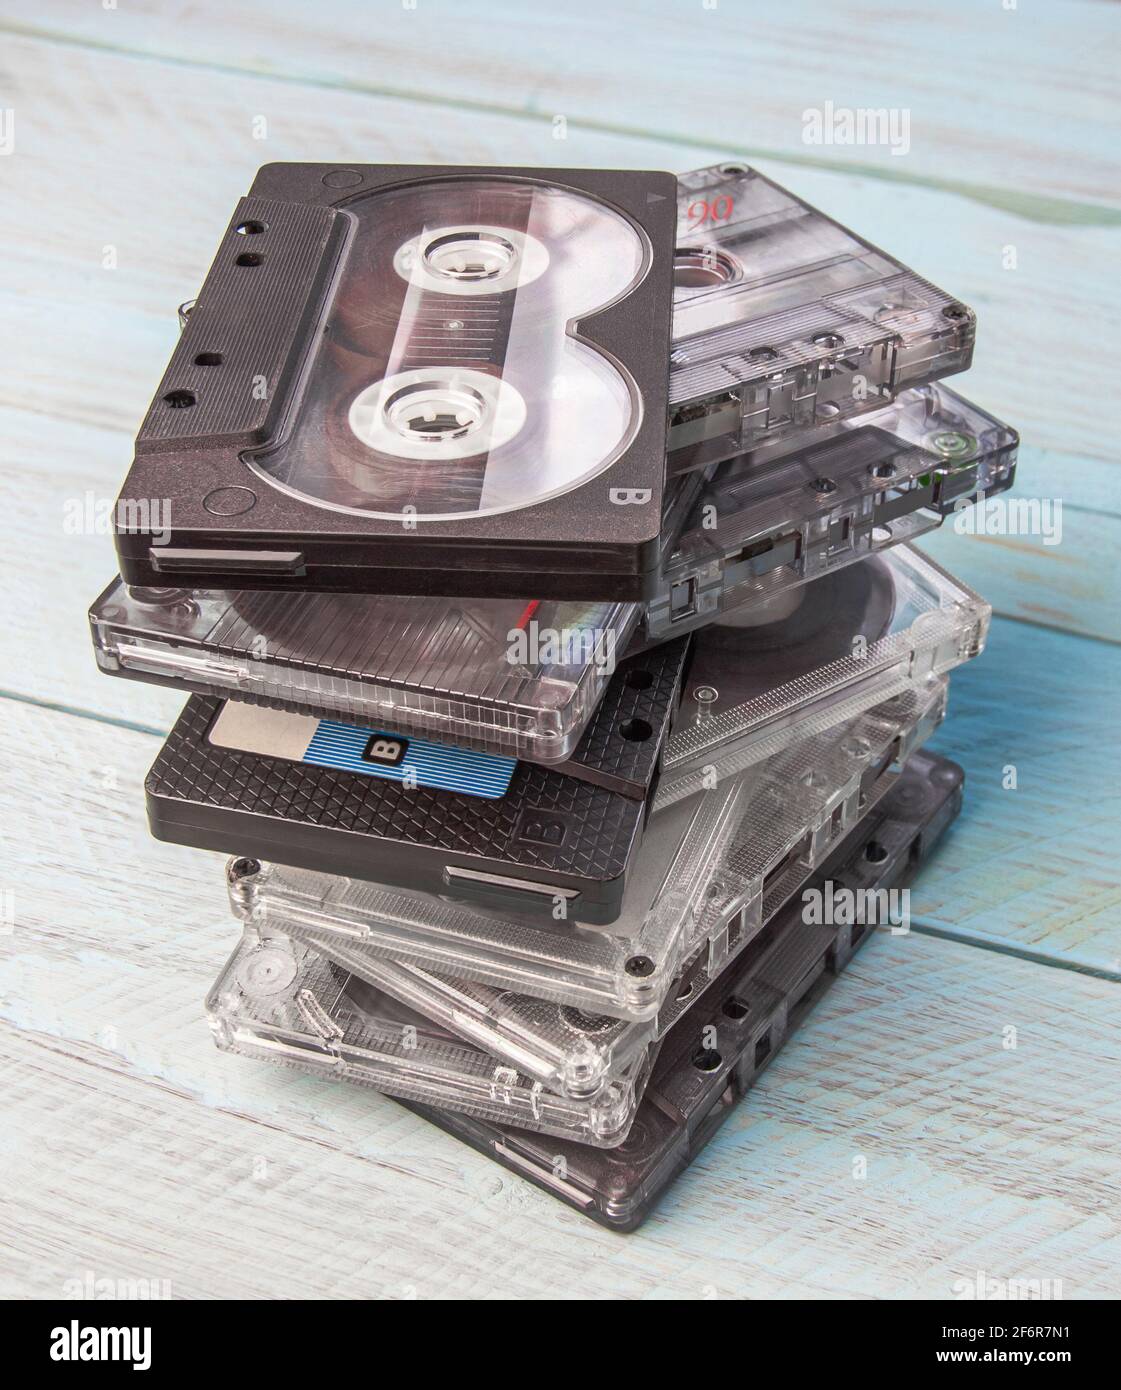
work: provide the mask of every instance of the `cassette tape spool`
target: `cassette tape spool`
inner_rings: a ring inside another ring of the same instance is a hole
[[[235,214],[141,430],[115,518],[121,575],[131,585],[522,597],[634,601],[656,582],[664,477],[676,182],[669,174],[617,171],[274,164],[263,167]],[[152,497],[168,502],[150,517]]]
[[[923,680],[946,673],[982,652],[992,611],[989,604],[914,548],[901,545],[778,595],[772,604],[753,603],[729,612],[694,635],[694,653],[681,706],[666,749],[656,803],[664,806],[734,773],[796,740],[823,731]]]
[[[726,612],[773,599],[777,594],[936,528],[945,516],[978,499],[1006,491],[1014,481],[1018,434],[942,385],[905,390],[889,407],[821,428],[822,441],[745,465],[735,458],[722,465],[698,499],[682,535],[664,569],[661,593],[646,605],[644,640],[654,641],[710,623]]]
[[[507,1122],[590,1145],[616,1144],[624,1140],[649,1068],[644,1064],[633,1074],[611,1082],[591,1101],[570,1100],[552,1093],[369,984],[327,960],[309,947],[274,932],[263,937],[249,932],[233,954],[206,1000],[208,1020],[216,1043],[222,1050],[289,1065],[304,1071],[359,1083],[401,1098],[426,1101],[494,1121]]]
[[[426,894],[403,892],[352,879],[252,860],[237,860],[229,871],[231,904],[236,915],[311,941],[325,951],[359,951],[459,979],[470,979],[595,1015],[641,1022],[656,1019],[685,969],[719,969],[898,778],[897,766],[936,729],[945,711],[945,681],[935,681],[904,693],[833,732],[810,738],[704,793],[652,814],[633,866],[619,916],[609,925],[541,922]],[[585,1094],[610,1065],[616,1033],[586,1033],[573,1089]],[[549,1084],[565,1087],[563,1061]],[[360,964],[359,954],[346,955],[351,969]],[[553,1065],[542,1049],[541,1068]]]
[[[644,1221],[675,1179],[694,1160],[856,953],[873,934],[860,911],[852,924],[806,925],[800,899],[791,902],[723,973],[706,986],[663,1043],[625,1143],[605,1151],[568,1143],[545,1143],[535,1135],[508,1125],[496,1125],[432,1106],[405,1101],[408,1108],[602,1225],[621,1232],[632,1231]],[[856,903],[869,903],[877,893],[904,886],[927,859],[960,809],[964,776],[957,764],[921,752],[914,755],[894,791],[880,803],[880,812],[862,824],[807,888],[850,889]]]
[[[623,665],[564,771],[402,736],[398,733],[192,695],[144,783],[150,828],[158,839],[386,882],[551,919],[563,907],[589,921],[607,922],[617,917],[633,857],[643,835],[649,796],[686,669],[690,638],[660,645]]]
[[[970,366],[975,333],[975,314],[872,245],[751,168],[731,163],[679,176],[678,237],[670,388],[669,473],[725,459],[837,418],[882,405],[905,387],[925,384]]]

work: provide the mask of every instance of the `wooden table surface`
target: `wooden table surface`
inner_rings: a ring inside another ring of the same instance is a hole
[[[1120,485],[1115,408],[1121,206],[1116,81],[1121,9],[1111,4],[947,0],[915,9],[889,3],[571,0],[558,7],[499,0],[244,5],[48,0],[0,23],[3,353],[0,477],[6,532],[0,697],[0,1047],[2,1067],[0,1294],[60,1296],[74,1279],[151,1280],[177,1297],[946,1297],[975,1277],[1061,1279],[1065,1298],[1121,1294],[1121,759]],[[261,162],[287,159],[655,166],[680,171],[731,156],[746,158],[977,307],[981,326],[967,393],[1022,430],[1018,495],[1063,501],[1062,541],[937,533],[927,548],[995,603],[989,650],[953,680],[950,718],[934,745],[967,767],[967,809],[914,890],[912,934],[874,940],[647,1225],[629,1238],[606,1233],[379,1096],[217,1053],[200,1002],[237,935],[225,907],[220,858],[150,841],[144,824],[142,778],[181,701],[172,693],[99,676],[90,654],[84,610],[115,568],[103,517],[129,461],[130,441],[176,335],[175,304],[196,292],[229,211]],[[802,111],[824,104],[907,109],[910,150],[803,144]]]

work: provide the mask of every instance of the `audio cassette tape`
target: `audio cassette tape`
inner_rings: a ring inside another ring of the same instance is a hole
[[[644,171],[309,164],[266,164],[237,208],[141,429],[114,518],[121,577],[141,587],[310,590],[631,601],[646,597],[657,577],[665,466],[677,181],[669,174]]]
[[[837,418],[881,406],[905,387],[922,385],[970,366],[975,334],[975,314],[886,254],[756,171],[739,164],[727,164],[680,175],[670,387],[669,473],[726,459]]]
[[[655,1019],[685,967],[717,970],[898,780],[898,767],[929,735],[945,714],[945,680],[933,680],[826,734],[809,738],[711,789],[652,813],[638,849],[617,919],[605,926],[587,922],[580,914],[579,898],[565,923],[470,906],[449,896],[406,892],[350,878],[241,857],[227,868],[231,904],[236,915],[294,936],[313,932],[320,948],[333,951],[332,941],[458,979],[471,979],[594,1014],[636,1021]]]
[[[745,465],[735,458],[722,465],[700,496],[664,568],[660,594],[645,606],[644,638],[654,641],[716,621],[731,609],[773,599],[777,594],[904,541],[910,541],[941,524],[943,518],[978,499],[1005,491],[1013,484],[1018,440],[1016,432],[941,385],[906,390],[889,407],[815,430],[820,442]]]
[[[597,1146],[621,1143],[629,1129],[648,1070],[648,1059],[639,1058],[634,1072],[615,1079],[590,1100],[570,1099],[554,1094],[415,1011],[301,943],[279,934],[247,932],[206,998],[207,1017],[216,1043],[221,1050],[286,1064],[314,1074],[363,1084],[389,1095],[450,1107],[475,1116]]]
[[[383,725],[405,736],[420,735],[464,747],[556,766],[571,758],[625,651],[641,611],[636,604],[444,597],[202,590],[131,587],[118,579],[108,586],[89,611],[91,634],[98,666],[108,674],[292,711]],[[663,521],[662,554],[667,557],[703,487],[704,477],[698,471],[670,485]],[[618,723],[650,717],[636,694],[633,710],[617,704]],[[643,674],[632,669],[623,688],[637,692]]]
[[[471,980],[465,980],[381,956],[360,944],[335,935],[291,928],[298,939],[374,987],[522,1073],[554,1093],[575,1099],[590,1099],[615,1082],[623,1085],[655,1045],[702,995],[712,978],[704,951],[672,983],[664,1005],[655,1018],[636,1023]],[[928,823],[935,807],[946,804],[953,784],[933,775],[930,756],[919,750],[907,760],[893,789],[865,816],[830,860],[879,862],[885,836],[879,832],[892,815],[886,802]],[[764,931],[783,906],[766,893],[757,930]],[[751,934],[740,933],[740,952],[749,947]],[[238,880],[239,867],[231,867],[232,882]],[[789,884],[792,896],[804,885]],[[719,881],[719,865],[708,884]]]
[[[960,808],[964,777],[959,766],[947,760],[918,752],[875,816],[871,835],[862,825],[806,888],[845,901],[847,909],[823,924],[804,921],[804,896],[790,902],[741,955],[701,992],[662,1043],[644,1094],[624,1144],[605,1151],[566,1141],[553,1144],[511,1124],[498,1125],[433,1106],[406,1100],[407,1107],[600,1224],[624,1233],[639,1227],[678,1175],[693,1161],[866,941],[889,893],[904,888],[931,853]]]
[[[826,730],[919,681],[948,672],[982,652],[992,611],[988,602],[906,543],[869,557],[808,583],[782,591],[771,602],[753,602],[723,614],[694,635],[694,652],[684,694],[666,749],[657,796],[659,806],[687,796],[805,736]]]
[[[192,695],[148,775],[145,786],[150,826],[155,838],[395,884],[521,911],[607,922],[617,917],[627,876],[642,834],[662,749],[685,673],[691,639],[682,638],[649,651],[622,667],[564,771],[387,731]]]

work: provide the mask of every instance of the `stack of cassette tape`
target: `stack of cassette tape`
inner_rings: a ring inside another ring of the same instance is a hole
[[[379,1090],[606,1226],[631,1230],[710,1137],[877,924],[875,908],[911,878],[961,806],[962,770],[923,747],[945,714],[949,672],[982,652],[990,606],[910,544],[960,508],[1012,485],[1017,434],[937,381],[971,364],[973,311],[751,168],[728,164],[679,177],[649,172],[279,164],[264,167],[236,210],[141,430],[115,519],[120,573],[90,611],[96,658],[104,672],[190,692],[145,785],[154,836],[221,853],[240,938],[205,1002],[219,1048]]]

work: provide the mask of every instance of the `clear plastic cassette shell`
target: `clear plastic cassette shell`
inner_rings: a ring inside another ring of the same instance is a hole
[[[623,653],[639,612],[635,604],[594,604],[291,593],[130,589],[118,579],[99,598],[89,613],[96,656],[102,670],[206,694],[351,718],[408,733],[425,733],[451,744],[548,763],[562,762],[574,750],[607,685],[617,657]]]
[[[394,891],[361,881],[250,860],[233,861],[227,870],[234,914],[284,932],[311,933],[324,949],[351,948],[458,979],[470,979],[592,1014],[634,1021],[656,1020],[681,972],[698,961],[713,970],[742,946],[765,919],[895,782],[898,764],[935,729],[945,713],[946,682],[936,679],[910,688],[837,730],[805,740],[712,789],[651,814],[617,919],[607,927],[518,919],[430,895]],[[585,1090],[612,1064],[617,1034],[606,1030],[586,1037],[575,1073],[558,1063],[549,1084]]]
[[[249,930],[206,997],[207,1016],[216,1044],[222,1050],[286,1064],[311,1073],[368,1085],[382,1093],[456,1109],[472,1115],[594,1145],[621,1143],[629,1128],[652,1058],[639,1058],[633,1071],[612,1081],[588,1101],[569,1099],[552,1093],[511,1066],[478,1049],[330,961],[305,944],[275,932],[259,933]]]
[[[774,607],[754,604],[732,611],[694,635],[694,652],[683,700],[667,745],[656,804],[663,807],[770,755],[798,739],[824,731],[919,682],[947,673],[984,650],[992,606],[912,546],[903,544],[779,595]]]
[[[906,387],[925,384],[970,366],[975,333],[975,314],[883,252],[756,171],[741,165],[722,165],[679,176],[674,318],[670,382],[669,468],[671,473],[740,454],[831,420],[883,404]]]
[[[801,898],[791,901],[720,975],[698,987],[690,1006],[663,1043],[629,1133],[622,1145],[605,1150],[562,1141],[559,1145],[508,1125],[499,1126],[456,1113],[406,1101],[410,1109],[604,1226],[624,1233],[639,1226],[678,1174],[692,1162],[858,950],[872,935],[867,906],[843,922],[807,924]],[[904,886],[927,859],[960,809],[964,776],[955,763],[920,752],[915,754],[895,788],[805,887],[823,892],[827,883],[852,893],[854,905],[879,901],[868,896]]]
[[[820,427],[810,445],[745,464],[735,458],[722,465],[699,497],[663,572],[662,592],[645,606],[645,640],[655,641],[714,622],[721,614],[754,602],[768,602],[779,593],[938,527],[944,518],[974,500],[1008,490],[1014,479],[1018,437],[1016,432],[944,386],[934,385],[907,390],[887,408]]]
[[[416,594],[638,601],[650,593],[657,576],[664,490],[676,179],[655,171],[274,163],[263,166],[235,212],[140,431],[114,519],[121,577],[138,586]]]

